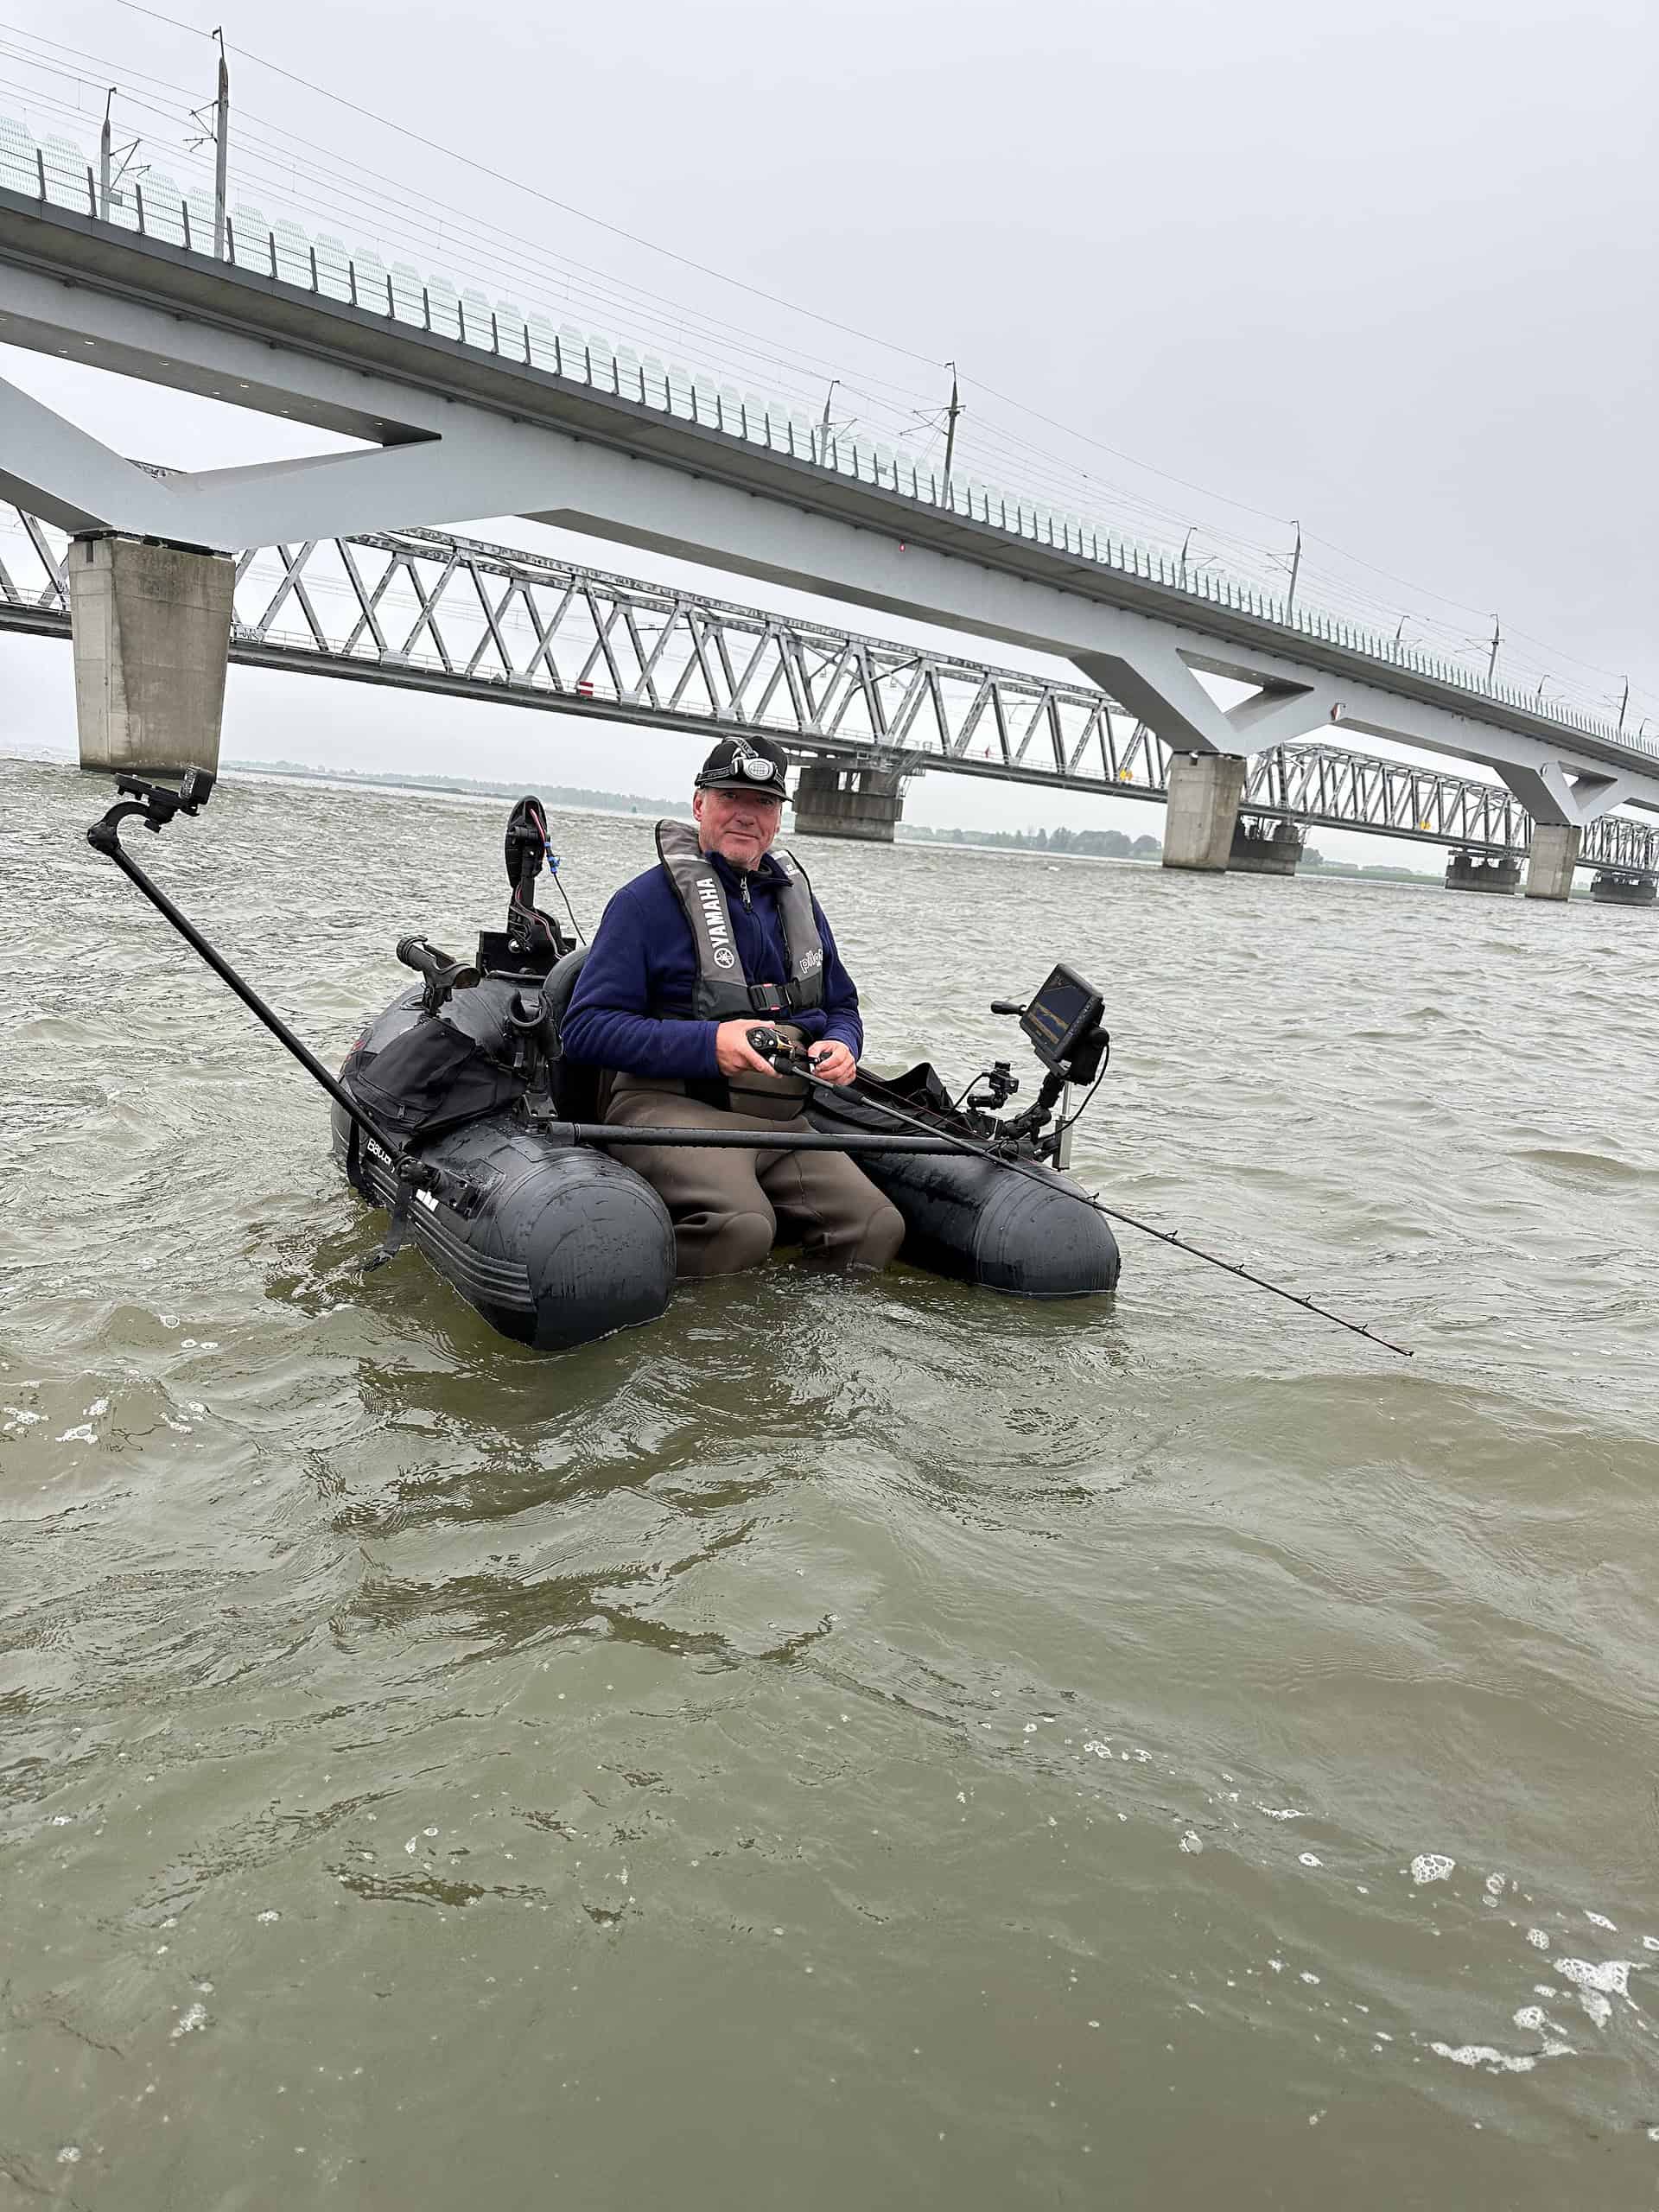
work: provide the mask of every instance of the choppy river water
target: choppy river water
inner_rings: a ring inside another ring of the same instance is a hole
[[[804,849],[865,998],[871,1063],[970,1071],[1014,1039],[984,1008],[1065,957],[1106,986],[1116,1052],[1079,1162],[1105,1194],[1363,1316],[1419,1348],[1402,1363],[1129,1232],[1114,1305],[1027,1308],[900,1268],[849,1287],[776,1260],[762,1274],[678,1294],[665,1320],[574,1355],[541,1359],[498,1341],[411,1251],[365,1280],[377,1232],[329,1165],[324,1103],[82,837],[104,791],[67,768],[0,761],[5,985],[0,999],[0,2202],[98,2207],[830,2205],[1646,2208],[1659,2199],[1659,1830],[1656,1825],[1659,940],[1653,916],[1317,881],[1189,880],[1144,868],[925,849]],[[461,944],[501,903],[500,806],[234,781],[142,855],[328,1058],[404,981],[390,949],[411,927]],[[556,830],[582,917],[650,857],[644,820],[561,817]]]

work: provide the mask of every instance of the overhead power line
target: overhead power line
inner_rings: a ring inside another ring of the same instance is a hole
[[[930,357],[758,287],[612,222],[434,139],[263,57],[248,47],[238,45],[238,55],[406,139],[625,240],[755,297],[859,339],[935,366]],[[207,36],[213,34],[140,4],[140,0],[118,0],[118,4],[188,33]]]

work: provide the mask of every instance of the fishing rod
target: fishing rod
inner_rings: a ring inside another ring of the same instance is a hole
[[[1415,1357],[1412,1351],[1390,1340],[1367,1325],[1351,1320],[1242,1266],[1192,1244],[1177,1232],[1162,1230],[1098,1198],[1031,1162],[950,1132],[931,1130],[927,1122],[888,1103],[865,1096],[861,1102],[894,1122],[923,1133],[945,1136],[955,1151],[1028,1177],[1046,1189],[1058,1191],[1096,1211],[1243,1280],[1405,1358]],[[771,1031],[755,1030],[749,1033],[754,1049],[835,1100],[839,1088],[814,1074],[804,1052],[798,1053]],[[769,1053],[760,1039],[770,1039],[773,1049]]]

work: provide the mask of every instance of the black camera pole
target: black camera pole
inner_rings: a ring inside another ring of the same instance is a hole
[[[202,769],[188,769],[177,791],[125,775],[117,778],[118,791],[131,795],[113,805],[86,832],[88,844],[111,859],[199,956],[347,1115],[355,1126],[392,1160],[401,1179],[416,1188],[436,1188],[442,1179],[436,1171],[407,1154],[399,1143],[379,1128],[272,1008],[245,981],[124,847],[118,836],[121,821],[135,815],[156,834],[181,811],[194,817],[211,796],[215,779]]]

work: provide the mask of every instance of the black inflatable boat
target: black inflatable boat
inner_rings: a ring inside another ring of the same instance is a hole
[[[817,1078],[798,1040],[758,1020],[748,1043],[810,1101],[804,1128],[740,1122],[729,1128],[620,1128],[599,1120],[598,1074],[564,1058],[561,1029],[585,955],[533,901],[534,880],[544,862],[556,878],[539,801],[523,799],[509,821],[505,851],[511,892],[505,931],[480,935],[475,963],[461,963],[416,938],[400,941],[397,957],[423,981],[366,1027],[336,1077],[124,847],[121,826],[134,820],[153,833],[207,805],[216,779],[193,766],[171,786],[118,772],[116,800],[86,833],[334,1102],[334,1148],[354,1188],[391,1217],[376,1267],[410,1236],[461,1295],[504,1334],[543,1350],[572,1346],[662,1313],[673,1281],[673,1229],[658,1194],[624,1163],[633,1144],[837,1151],[858,1160],[905,1218],[904,1256],[918,1265],[1014,1296],[1074,1299],[1112,1291],[1120,1273],[1114,1219],[1402,1357],[1410,1350],[1298,1293],[1084,1192],[1065,1176],[1072,1084],[1097,1088],[1109,1051],[1101,995],[1062,963],[1026,1005],[993,1001],[991,1011],[1017,1017],[1045,1071],[1033,1103],[1012,1117],[1001,1113],[1020,1085],[1007,1062],[995,1061],[954,1102],[929,1065],[888,1084],[865,1075],[843,1089]]]
[[[666,1209],[653,1188],[612,1153],[629,1134],[600,1129],[597,1072],[563,1056],[561,1027],[586,954],[533,901],[532,884],[545,855],[545,823],[537,803],[524,800],[509,823],[506,859],[512,892],[505,931],[480,934],[475,960],[464,963],[414,938],[399,943],[397,957],[423,979],[366,1024],[340,1072],[344,1093],[399,1149],[374,1140],[338,1100],[333,1112],[334,1151],[355,1189],[372,1205],[393,1211],[398,1229],[496,1329],[539,1350],[566,1348],[661,1313],[674,1284],[674,1236]],[[906,1221],[906,1261],[988,1288],[1031,1298],[1075,1298],[1111,1291],[1120,1262],[1111,1227],[1041,1155],[1047,1112],[1028,1111],[1013,1131],[986,1118],[985,1106],[1003,1104],[1018,1084],[1001,1063],[984,1075],[990,1091],[960,1112],[927,1066],[889,1084],[862,1075],[844,1090],[814,1084],[808,1116],[821,1146],[852,1152]],[[1071,1058],[1049,1053],[1051,1109],[1069,1077],[1091,1080],[1106,1048],[1097,995],[1059,969],[1032,1008],[1006,1007]],[[413,1145],[432,1173],[427,1188],[411,1191],[398,1172],[402,1151]]]
[[[666,1207],[645,1179],[573,1130],[594,1126],[594,1071],[562,1058],[557,1030],[586,950],[565,952],[545,976],[488,968],[429,1009],[430,986],[409,991],[368,1024],[341,1069],[341,1082],[372,1116],[397,1128],[430,1101],[410,1071],[433,1063],[468,1069],[477,1065],[462,1044],[505,1066],[530,1047],[543,1065],[544,1090],[537,1101],[533,1083],[508,1102],[444,1128],[444,1109],[418,1133],[422,1155],[448,1186],[414,1193],[406,1208],[407,1234],[457,1291],[502,1333],[541,1350],[565,1348],[661,1313],[674,1284],[674,1237]],[[924,1067],[893,1086],[864,1077],[828,1103],[820,1090],[807,1116],[833,1145],[842,1137],[906,1221],[905,1261],[988,1288],[1033,1298],[1071,1298],[1111,1291],[1120,1262],[1109,1223],[1082,1205],[1054,1169],[1029,1161],[1022,1173],[995,1160],[946,1148],[951,1134],[978,1141]],[[356,1190],[373,1206],[393,1210],[401,1196],[395,1158],[357,1128],[337,1103],[333,1111],[334,1151]],[[938,1149],[887,1150],[894,1108],[931,1128]],[[525,1027],[526,987],[540,998],[534,1028]],[[405,940],[410,957],[431,957],[441,969],[456,965]],[[426,1039],[423,1026],[436,1022],[453,1034]]]

